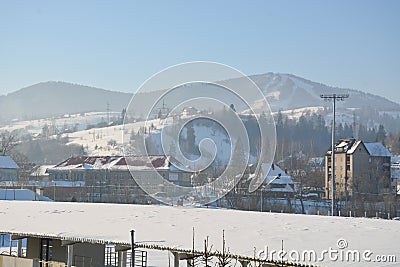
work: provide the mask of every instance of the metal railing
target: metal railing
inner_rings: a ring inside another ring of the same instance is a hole
[[[126,266],[123,267],[147,267],[147,261],[148,257],[147,255],[147,251],[141,250],[135,250],[135,260],[133,266],[132,263],[131,251],[126,251]],[[110,246],[105,248],[105,266],[108,267],[117,267],[118,265],[118,253],[113,246]]]

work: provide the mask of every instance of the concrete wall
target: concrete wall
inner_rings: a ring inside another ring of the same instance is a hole
[[[85,266],[104,266],[104,262],[105,246],[100,244],[80,243],[74,243],[73,246],[73,265],[78,267]],[[52,250],[53,255],[52,260],[60,262],[67,262],[67,246],[62,246],[61,240],[53,240],[53,252]],[[89,265],[90,262],[93,265]]]
[[[0,256],[0,267],[35,267],[39,266],[38,262],[31,259],[21,258],[11,256],[1,255]]]
[[[76,243],[78,244],[74,244],[74,249],[73,247],[74,255],[74,260],[73,262],[75,266],[79,267],[83,266],[81,261],[85,261],[85,266],[88,266],[88,260],[92,259],[91,260],[92,264],[91,266],[104,266],[105,250],[105,245],[98,244],[80,243]]]
[[[67,247],[61,245],[61,241],[59,240],[53,240],[52,245],[53,245],[52,252],[52,260],[62,262],[67,262]]]
[[[349,178],[349,172],[347,169],[347,161],[350,161],[350,156],[347,155],[347,153],[337,153],[339,154],[335,154],[335,164],[336,166],[335,171],[335,175],[336,193],[336,197],[338,197],[342,200],[346,195],[351,195],[351,192],[349,192],[349,188],[348,183],[346,187],[346,177]],[[348,159],[346,158],[349,157]]]
[[[27,244],[26,249],[27,247],[26,253],[26,257],[30,259],[39,259],[40,257],[41,246],[40,239],[38,238],[28,237],[27,240]]]
[[[352,188],[356,191],[367,193],[374,193],[374,188],[376,188],[376,184],[371,178],[371,172],[370,174],[371,166],[370,157],[368,152],[364,146],[360,144],[356,151],[353,153],[352,162]]]

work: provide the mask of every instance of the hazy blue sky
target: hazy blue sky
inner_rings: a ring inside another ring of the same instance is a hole
[[[336,86],[356,89],[381,95],[400,103],[400,1],[220,1],[30,1],[6,1],[0,0],[0,94],[5,94],[35,83],[51,80],[71,82],[115,90],[134,92],[146,78],[158,71],[173,64],[196,60],[216,61],[230,65],[248,74],[275,72],[291,73],[315,81]]]

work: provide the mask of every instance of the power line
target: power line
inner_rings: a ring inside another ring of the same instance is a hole
[[[107,104],[107,127],[110,123],[110,105],[108,101]]]

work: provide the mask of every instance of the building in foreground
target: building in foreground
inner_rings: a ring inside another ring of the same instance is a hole
[[[12,251],[11,256],[7,252],[0,256],[3,266],[37,266],[34,262],[40,263],[44,266],[74,266],[79,267],[96,266],[129,266],[129,253],[132,249],[130,231],[134,229],[135,251],[148,251],[147,266],[181,266],[188,262],[189,266],[193,257],[193,230],[195,235],[194,253],[198,261],[204,251],[204,240],[209,240],[210,252],[222,252],[222,235],[224,230],[226,248],[232,260],[232,265],[250,267],[254,262],[254,254],[262,250],[267,253],[273,250],[277,252],[284,246],[285,251],[295,250],[299,252],[314,250],[320,261],[300,258],[296,261],[287,257],[288,262],[307,263],[316,266],[371,266],[362,259],[363,253],[358,261],[336,261],[328,256],[322,258],[320,254],[328,248],[337,249],[338,238],[344,236],[349,246],[343,252],[359,250],[360,254],[365,251],[373,251],[373,255],[386,255],[388,260],[385,264],[394,263],[390,255],[400,258],[400,251],[397,246],[400,235],[398,228],[398,221],[390,220],[386,221],[362,218],[351,218],[258,212],[206,208],[110,204],[96,203],[27,202],[15,201],[0,201],[0,234],[11,235],[12,240],[19,241],[20,246]],[[282,262],[272,262],[278,260],[278,254],[269,254],[266,262],[258,266],[289,266]],[[136,254],[135,262],[143,259],[142,254]],[[371,240],[371,228],[376,234]],[[152,256],[156,253],[165,253],[158,257]],[[25,241],[27,246],[22,249]]]
[[[369,143],[351,138],[349,139],[342,139],[337,142],[335,146],[335,184],[336,188],[335,197],[341,199],[346,199],[357,193],[367,196],[374,196],[381,193],[388,193],[392,192],[391,184],[390,167],[391,153],[380,143]],[[327,198],[331,199],[332,195],[331,188],[332,166],[331,153],[331,148],[325,155],[325,188]]]

